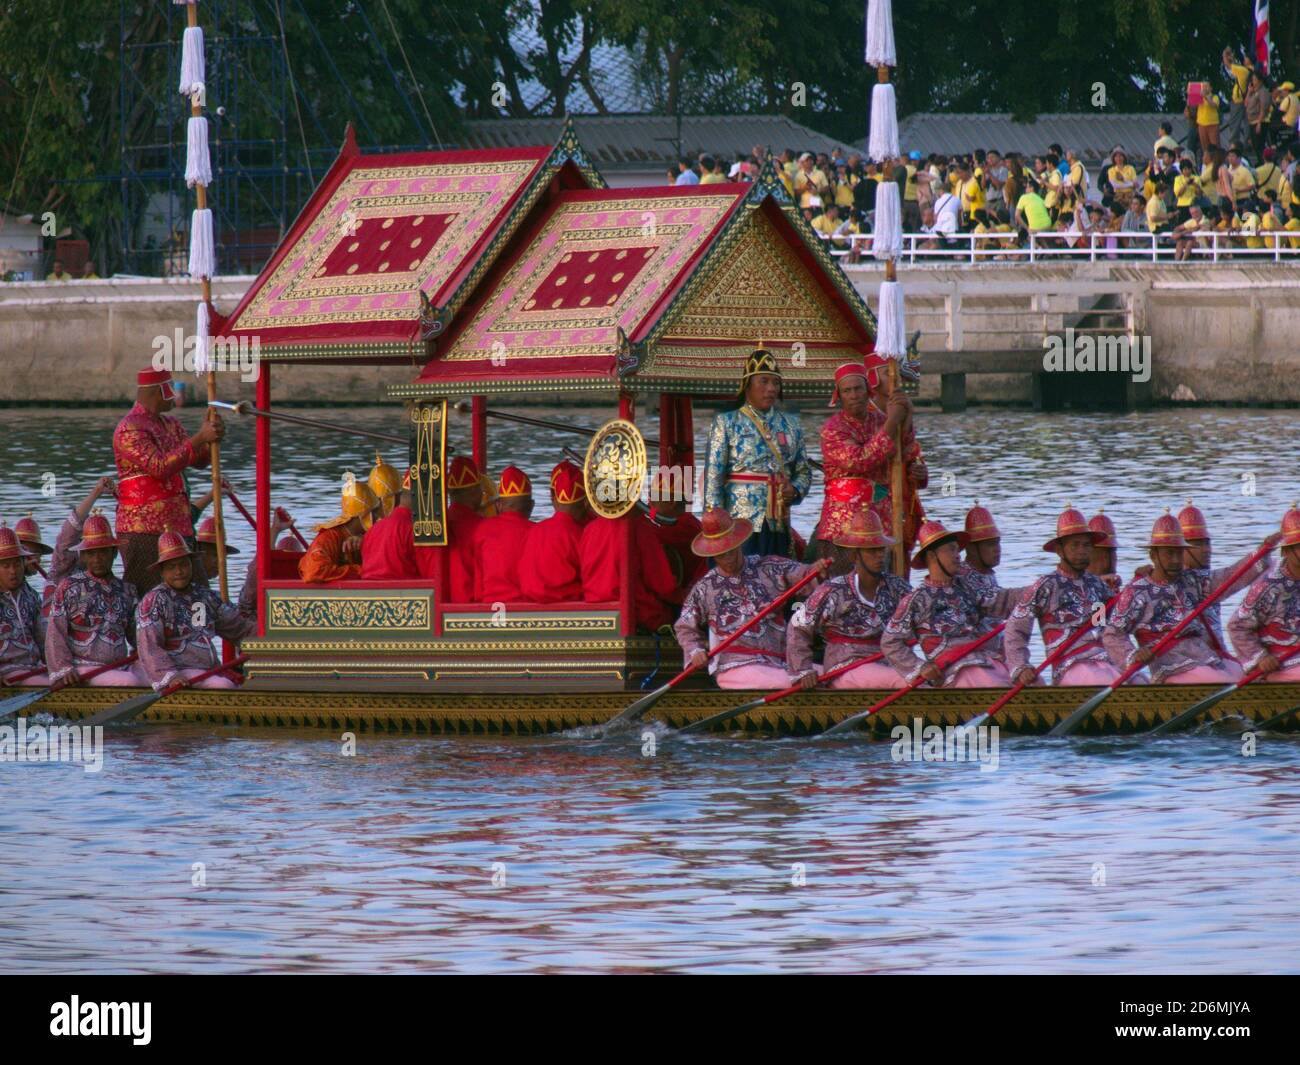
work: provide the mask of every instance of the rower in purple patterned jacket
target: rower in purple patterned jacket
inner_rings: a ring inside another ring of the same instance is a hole
[[[43,657],[39,641],[40,625],[40,599],[25,581],[25,567],[34,556],[22,543],[13,529],[0,525],[0,682],[6,682],[11,678],[37,671],[35,675],[13,683],[44,687],[49,682],[43,670]]]
[[[1007,687],[1011,681],[998,650],[985,645],[972,651],[944,670],[935,661],[940,655],[980,637],[1006,613],[1005,592],[982,594],[974,585],[957,580],[961,549],[968,543],[965,531],[947,531],[938,520],[923,523],[911,568],[928,570],[928,576],[902,601],[886,626],[881,645],[889,664],[909,683],[922,674],[932,685],[948,687]],[[923,658],[908,645],[915,642]]]
[[[1028,645],[1037,619],[1048,656],[1083,626],[1087,629],[1052,667],[1052,685],[1107,686],[1119,676],[1101,641],[1101,625],[1104,621],[1104,606],[1112,595],[1103,579],[1088,570],[1095,546],[1107,538],[1103,532],[1091,530],[1081,512],[1068,506],[1058,518],[1055,536],[1044,545],[1043,550],[1056,553],[1060,564],[1050,573],[1038,579],[1013,609],[1003,635],[1007,667],[1014,682],[1028,685],[1035,682],[1035,671],[1028,663]]]
[[[151,565],[161,576],[161,582],[147,592],[137,610],[136,627],[141,665],[152,688],[159,691],[178,680],[196,677],[221,663],[215,637],[234,643],[256,632],[256,621],[242,614],[235,605],[222,601],[210,587],[193,581],[193,560],[196,556],[181,534],[168,530],[158,537],[158,560]],[[235,684],[220,673],[197,683],[199,688],[231,688]]]
[[[1295,655],[1284,663],[1280,657],[1300,647],[1300,511],[1295,504],[1282,518],[1279,565],[1274,571],[1258,578],[1250,588],[1228,625],[1228,633],[1241,662],[1249,673],[1259,668],[1268,682],[1300,682],[1300,655]]]
[[[881,650],[881,638],[886,624],[911,587],[903,579],[885,572],[887,548],[896,541],[885,535],[878,514],[864,507],[854,514],[846,527],[834,534],[833,545],[851,551],[854,570],[825,583],[795,610],[786,632],[786,661],[789,674],[806,689],[817,686],[819,671],[813,661],[814,638],[821,637],[825,647],[822,671],[829,671]],[[832,689],[886,689],[901,686],[902,680],[893,667],[882,661],[865,663],[829,681]]]
[[[1208,577],[1184,570],[1184,556],[1187,546],[1178,520],[1167,511],[1155,521],[1148,547],[1152,564],[1151,573],[1137,576],[1123,589],[1103,631],[1103,642],[1115,667],[1122,670],[1135,661],[1145,663],[1154,683],[1181,683],[1226,684],[1240,680],[1244,673],[1237,662],[1216,652],[1202,615],[1191,621],[1168,649],[1156,658],[1150,649],[1185,618],[1208,595],[1218,591],[1235,567],[1213,571]],[[1242,586],[1268,568],[1266,555],[1233,588]],[[1280,533],[1267,538],[1266,543],[1273,546],[1282,538]],[[1130,636],[1138,641],[1136,650],[1132,647]]]
[[[1181,530],[1188,545],[1184,552],[1184,573],[1201,584],[1204,589],[1203,594],[1208,594],[1210,584],[1221,580],[1229,570],[1211,570],[1212,548],[1206,517],[1188,498],[1186,505],[1177,515]],[[1235,661],[1229,650],[1224,634],[1221,612],[1222,600],[1218,600],[1206,608],[1200,617],[1206,626],[1212,646],[1221,657]],[[1247,586],[1269,569],[1269,562],[1264,558],[1227,595]]]

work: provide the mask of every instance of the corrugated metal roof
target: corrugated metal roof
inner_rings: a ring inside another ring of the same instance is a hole
[[[726,115],[718,116],[681,116],[681,152],[691,156],[705,151],[729,161],[739,156],[748,156],[755,145],[764,145],[776,153],[785,148],[829,152],[837,146],[846,152],[856,151],[852,146],[822,135],[782,115]],[[666,166],[676,158],[677,119],[673,116],[649,115],[572,116],[578,139],[599,169],[639,168],[659,164]],[[546,118],[473,120],[466,123],[465,147],[480,148],[554,144],[564,121],[563,117]]]
[[[1153,113],[1123,114],[1061,113],[1039,115],[1033,122],[1017,122],[1007,113],[977,114],[916,113],[902,120],[899,128],[900,148],[905,152],[916,150],[924,153],[967,154],[978,148],[1019,152],[1030,156],[1044,152],[1052,142],[1078,151],[1085,164],[1099,165],[1115,146],[1122,146],[1131,159],[1146,159],[1151,156],[1161,121],[1167,120],[1172,124],[1174,138],[1186,144],[1190,127],[1182,115]]]

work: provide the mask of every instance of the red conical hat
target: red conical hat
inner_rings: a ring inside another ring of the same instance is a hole
[[[1043,551],[1054,552],[1060,541],[1069,536],[1078,535],[1091,535],[1094,546],[1104,546],[1102,542],[1107,536],[1102,532],[1092,528],[1091,524],[1086,521],[1082,512],[1068,505],[1058,517],[1055,537],[1044,544]]]
[[[1001,534],[990,511],[977,503],[967,512],[965,519],[965,531],[969,542],[973,543],[1001,538]]]
[[[1093,532],[1102,534],[1103,540],[1095,541],[1095,546],[1113,549],[1117,549],[1119,545],[1114,524],[1100,507],[1098,513],[1088,521],[1088,529]]]
[[[196,542],[214,544],[217,540],[216,535],[216,523],[214,517],[209,516],[201,521],[195,533]],[[227,555],[240,553],[238,549],[228,544],[224,546]]]
[[[1153,526],[1150,541],[1142,546],[1150,548],[1155,547],[1163,547],[1186,548],[1187,544],[1178,520],[1166,509],[1165,513],[1157,518]]]
[[[18,558],[26,559],[38,556],[26,548],[18,537],[14,529],[4,526],[0,526],[0,560],[8,560]]]
[[[565,460],[555,466],[550,476],[550,484],[556,504],[571,504],[585,497],[584,477],[582,469],[572,462]]]
[[[1279,546],[1287,547],[1300,545],[1300,504],[1294,502],[1291,508],[1284,514],[1281,525],[1282,539]]]
[[[29,511],[28,516],[18,519],[13,528],[17,536],[29,550],[38,554],[44,554],[51,553],[52,548],[40,541],[40,528]]]
[[[701,532],[694,537],[691,547],[693,553],[701,557],[713,557],[724,554],[744,543],[752,533],[752,524],[746,519],[735,519],[723,508],[712,508],[705,513],[701,522]]]
[[[965,531],[949,531],[938,520],[927,520],[920,526],[916,550],[909,565],[914,569],[927,569],[923,556],[927,550],[949,540],[955,540],[959,548],[965,548],[970,541]]]
[[[191,551],[184,537],[178,533],[168,529],[158,537],[158,560],[149,565],[154,568],[160,567],[165,563],[181,557],[193,557],[195,552]]]
[[[124,545],[114,537],[112,528],[107,518],[96,510],[87,518],[83,527],[82,540],[72,548],[78,552],[106,548],[119,548]]]
[[[472,458],[462,455],[457,455],[452,460],[447,473],[447,489],[453,491],[473,487],[479,482],[480,474],[477,466]]]
[[[1206,519],[1202,513],[1188,498],[1186,506],[1179,513],[1177,517],[1185,540],[1210,540]]]
[[[532,495],[532,488],[530,480],[524,471],[513,465],[506,467],[501,474],[499,488],[499,498],[512,498],[527,497]]]
[[[847,527],[840,532],[833,540],[834,546],[848,548],[880,548],[889,546],[897,542],[885,534],[880,518],[873,510],[863,509],[854,514]]]

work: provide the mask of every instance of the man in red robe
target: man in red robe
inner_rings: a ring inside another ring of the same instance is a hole
[[[401,480],[397,491],[391,498],[391,508],[388,515],[374,522],[363,538],[361,552],[362,560],[360,577],[365,580],[415,579],[419,577],[413,533],[413,519],[411,511],[410,476],[408,471],[405,479]],[[385,505],[384,497],[380,497],[381,505]]]
[[[125,580],[141,596],[157,583],[157,572],[153,570],[158,536],[169,528],[191,539],[193,530],[183,469],[208,465],[210,456],[209,443],[223,439],[225,425],[213,411],[193,436],[188,435],[178,419],[167,414],[175,405],[170,371],[150,369],[137,373],[137,397],[134,406],[118,424],[113,435],[113,449],[118,472],[116,534],[120,541]]]
[[[532,526],[519,563],[519,587],[523,599],[530,602],[549,603],[581,601],[583,596],[583,576],[579,560],[579,540],[590,513],[585,492],[583,470],[567,459],[554,467],[549,479],[554,515]]]
[[[521,602],[518,565],[533,524],[528,520],[534,505],[530,479],[516,466],[507,466],[501,473],[497,516],[482,520],[475,531],[472,543],[475,571],[475,603]]]
[[[632,593],[637,628],[652,631],[672,622],[685,594],[678,582],[656,531],[648,517],[634,511],[618,519],[595,517],[583,531],[580,548],[583,583],[582,598],[588,602],[617,602],[621,599],[624,569],[628,564],[624,524],[632,524]]]
[[[446,485],[448,504],[445,518],[447,530],[447,544],[446,548],[430,547],[417,547],[415,553],[420,575],[427,579],[437,579],[438,552],[446,551],[448,560],[448,584],[444,600],[453,603],[470,603],[476,601],[476,583],[477,571],[474,541],[478,527],[484,519],[480,512],[485,492],[480,472],[472,457],[456,455],[447,468]]]
[[[707,560],[692,553],[690,545],[701,530],[701,521],[687,510],[684,486],[672,484],[672,478],[667,469],[661,468],[656,474],[652,489],[651,527],[663,548],[681,589],[686,592],[708,569]]]

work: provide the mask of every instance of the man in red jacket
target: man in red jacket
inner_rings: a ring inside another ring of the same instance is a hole
[[[397,492],[392,498],[392,507],[388,515],[374,522],[364,535],[361,550],[362,560],[361,579],[371,580],[419,578],[419,571],[416,561],[411,508],[410,475],[409,469]]]
[[[530,480],[522,470],[514,466],[508,466],[502,471],[499,487],[498,516],[481,520],[474,534],[472,548],[475,570],[475,602],[491,604],[497,602],[517,602],[521,600],[518,564],[533,526],[529,519],[534,504]]]
[[[583,579],[579,558],[579,540],[590,512],[585,492],[583,470],[575,464],[566,460],[554,467],[549,481],[555,514],[531,527],[519,565],[519,585],[522,598],[528,602],[545,603],[581,601],[583,597]]]
[[[583,581],[583,599],[588,602],[615,602],[620,601],[624,569],[628,564],[624,523],[632,524],[632,590],[637,628],[652,631],[672,622],[685,593],[679,585],[655,530],[648,518],[634,511],[618,519],[598,517],[589,522],[582,534],[580,552]]]
[[[425,579],[437,579],[440,553],[446,551],[448,559],[447,589],[438,589],[444,602],[467,603],[476,602],[476,565],[473,538],[482,519],[479,510],[483,496],[480,473],[473,459],[464,455],[456,455],[446,470],[447,509],[446,513],[447,547],[415,545],[415,559],[419,575]]]

